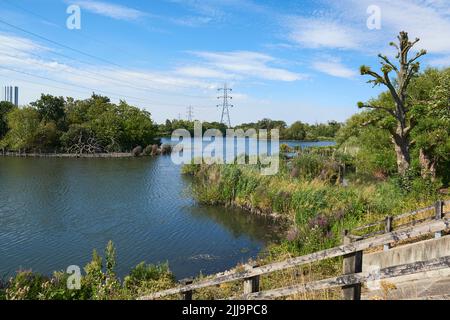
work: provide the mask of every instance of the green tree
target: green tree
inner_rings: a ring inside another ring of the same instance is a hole
[[[42,94],[40,99],[34,102],[30,103],[30,105],[36,108],[40,116],[41,120],[46,121],[44,122],[53,121],[59,128],[63,128],[65,124],[65,99],[62,97],[56,97],[49,95]]]
[[[27,151],[32,149],[35,147],[36,133],[40,123],[40,116],[36,109],[29,107],[23,108],[14,108],[7,116],[7,121],[9,129],[5,137],[5,143],[7,147],[13,150],[22,150]]]
[[[60,133],[57,128],[56,124],[52,121],[48,122],[41,121],[38,126],[34,135],[34,140],[33,144],[35,148],[45,152],[51,152],[55,151],[55,148],[59,147],[60,143]]]
[[[3,101],[1,101],[0,104],[0,140],[5,136],[8,130],[7,116],[8,114],[15,106],[9,102]]]
[[[156,127],[153,123],[150,113],[146,111],[140,110],[136,107],[130,106],[125,102],[121,101],[119,105],[120,114],[123,121],[123,128],[124,136],[122,144],[122,148],[130,150],[137,146],[145,146],[153,143],[156,131]]]
[[[289,128],[287,128],[283,137],[284,138],[290,140],[305,140],[307,131],[307,125],[299,121],[295,121]]]
[[[421,168],[421,173],[424,178],[429,177],[435,179],[439,170],[443,175],[448,169],[448,163],[450,156],[450,109],[449,105],[450,97],[450,68],[442,70],[432,69],[428,69],[419,77],[414,80],[411,85],[410,95],[412,102],[412,112],[417,120],[417,124],[414,127],[411,134],[415,152],[418,153],[418,161]]]

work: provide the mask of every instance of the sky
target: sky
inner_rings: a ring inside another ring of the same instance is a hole
[[[450,0],[444,0],[282,0],[145,0],[0,0],[0,86],[11,85],[20,87],[20,104],[25,105],[39,98],[41,93],[85,99],[93,92],[108,96],[115,102],[122,100],[151,112],[153,119],[160,123],[166,119],[187,118],[187,107],[192,105],[195,119],[206,121],[219,121],[221,112],[217,89],[226,83],[232,88],[233,106],[230,111],[232,124],[256,121],[265,118],[284,120],[289,124],[298,120],[309,123],[324,122],[332,120],[343,121],[358,111],[357,103],[377,96],[383,88],[372,88],[367,77],[359,75],[359,67],[364,64],[378,69],[378,52],[394,57],[396,52],[389,45],[403,29],[408,32],[411,38],[420,38],[417,49],[427,49],[428,53],[422,60],[422,67],[450,67]],[[71,8],[80,8],[80,20],[73,19]],[[79,28],[72,28],[79,21]]]

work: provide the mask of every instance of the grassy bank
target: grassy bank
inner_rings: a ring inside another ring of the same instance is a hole
[[[193,188],[196,198],[202,203],[208,205],[238,206],[259,214],[275,215],[290,223],[290,228],[281,244],[274,244],[261,254],[257,261],[262,264],[283,260],[290,257],[302,255],[333,247],[341,244],[343,231],[383,219],[388,215],[396,215],[433,204],[437,199],[448,199],[448,196],[438,192],[442,185],[438,182],[414,176],[400,178],[396,176],[379,179],[364,173],[356,173],[352,159],[336,150],[331,154],[319,148],[303,154],[293,159],[282,160],[279,174],[272,176],[260,176],[259,165],[186,165],[183,169],[184,174],[193,175],[195,183]],[[271,289],[340,274],[342,260],[337,258],[296,269],[265,275],[261,280],[262,289]],[[202,290],[196,294],[198,298],[222,298],[239,293],[241,289],[238,283],[222,285],[222,290],[215,288]],[[324,291],[292,297],[298,299],[331,299],[340,297],[339,291]]]
[[[331,147],[310,150],[293,159],[283,159],[280,164],[280,171],[275,176],[261,176],[259,165],[184,165],[182,173],[193,177],[193,191],[197,201],[205,205],[238,206],[248,210],[250,214],[274,215],[290,227],[281,243],[270,245],[256,260],[260,265],[270,263],[340,245],[343,230],[383,219],[386,215],[394,215],[430,205],[436,200],[450,198],[438,192],[441,184],[417,177],[392,177],[380,179],[362,172],[356,172],[352,160]],[[175,286],[176,281],[167,264],[154,266],[143,263],[134,268],[122,281],[114,274],[115,260],[115,250],[110,242],[105,251],[103,259],[95,252],[91,262],[84,268],[80,290],[67,290],[67,282],[69,275],[62,271],[47,277],[27,271],[18,272],[16,276],[5,280],[0,286],[0,299],[132,299]],[[336,258],[261,276],[261,289],[265,290],[302,283],[337,275],[341,272],[342,258]],[[216,299],[232,297],[242,292],[242,282],[232,282],[194,292],[194,299]],[[340,290],[327,290],[288,297],[292,299],[340,299]],[[199,275],[195,281],[203,281],[207,276]],[[174,295],[168,299],[180,298]]]
[[[274,215],[292,222],[292,228],[287,236],[289,251],[296,254],[308,253],[338,244],[344,229],[351,229],[359,225],[382,219],[387,215],[393,215],[428,205],[443,197],[438,191],[438,184],[421,179],[413,179],[409,181],[395,177],[380,181],[350,172],[345,177],[345,184],[340,183],[343,179],[343,165],[346,160],[335,155],[331,157],[312,152],[291,160],[282,160],[279,174],[272,176],[261,176],[258,165],[188,165],[183,168],[183,173],[192,175],[195,180],[193,188],[197,200],[203,204],[216,205],[235,205],[260,214]]]

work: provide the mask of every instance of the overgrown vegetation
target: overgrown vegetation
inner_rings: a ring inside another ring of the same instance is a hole
[[[169,270],[168,264],[148,265],[143,262],[139,264],[121,281],[115,274],[116,258],[116,252],[111,240],[105,250],[104,260],[94,249],[92,260],[84,268],[84,274],[81,278],[79,289],[69,289],[68,281],[75,286],[70,275],[63,271],[55,272],[50,278],[30,271],[19,271],[5,283],[0,284],[0,300],[78,300],[135,299],[141,296],[175,286],[175,278]]]
[[[58,152],[81,153],[120,152],[129,151],[138,146],[145,146],[154,144],[156,128],[149,113],[129,105],[123,101],[118,104],[111,103],[109,98],[93,94],[91,98],[84,100],[75,100],[71,98],[56,97],[49,95],[42,95],[40,99],[27,106],[19,108],[7,102],[0,102],[0,149],[25,152]]]
[[[183,171],[195,177],[194,190],[198,201],[207,204],[235,205],[259,213],[280,216],[292,222],[293,226],[282,244],[272,246],[262,258],[262,263],[284,259],[288,257],[301,255],[332,247],[341,243],[343,231],[393,215],[430,205],[440,198],[449,199],[445,188],[449,186],[450,164],[450,69],[428,69],[420,74],[418,60],[425,52],[420,52],[413,58],[408,60],[407,54],[415,42],[409,42],[406,32],[399,35],[400,64],[398,68],[386,57],[380,55],[383,75],[379,75],[364,66],[361,71],[373,77],[372,83],[386,85],[390,90],[366,104],[358,104],[366,110],[351,117],[337,132],[337,145],[331,149],[313,148],[306,152],[298,152],[297,157],[282,159],[279,174],[272,176],[260,176],[258,166],[218,165],[187,165]],[[317,264],[305,274],[313,278],[317,274],[330,276],[340,271],[340,259],[335,259]],[[281,283],[289,285],[288,276],[279,274],[267,276],[266,288],[279,287]],[[390,71],[394,71],[406,78],[389,79]],[[282,152],[292,152],[289,147],[283,146]]]

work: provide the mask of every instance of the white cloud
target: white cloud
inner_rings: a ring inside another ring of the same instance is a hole
[[[204,52],[193,52],[194,55],[203,59],[208,67],[226,73],[239,77],[253,77],[266,80],[285,81],[293,81],[305,79],[306,76],[284,69],[271,66],[269,65],[277,62],[276,59],[271,56],[257,52],[245,51],[221,52]]]
[[[361,38],[351,28],[337,21],[332,20],[328,18],[310,18],[297,17],[289,19],[288,23],[290,30],[289,39],[302,47],[315,49],[320,48],[356,49],[360,47],[361,43]]]
[[[210,23],[213,19],[211,17],[201,16],[189,16],[191,17],[177,18],[171,18],[170,21],[175,24],[183,26],[191,27],[195,27],[203,25]]]
[[[339,59],[331,58],[325,58],[322,60],[317,60],[312,63],[312,67],[317,70],[321,72],[335,77],[348,78],[352,78],[358,75],[356,71],[347,67],[343,65]]]
[[[210,68],[198,66],[184,66],[186,67],[181,67],[176,69],[176,73],[186,76],[197,78],[223,79],[230,78],[230,75],[226,73]]]
[[[121,5],[111,4],[106,2],[94,1],[80,0],[82,1],[71,1],[72,5],[73,4],[79,5],[81,8],[93,13],[119,20],[126,20],[128,21],[137,20],[147,15],[146,13],[138,10]]]
[[[421,39],[416,48],[425,48],[431,53],[450,53],[450,41],[447,40],[450,33],[450,1],[444,0],[346,0],[341,2],[332,4],[337,11],[337,15],[344,16],[345,23],[354,27],[349,31],[353,34],[363,35],[366,39],[370,36],[374,37],[368,44],[376,49],[380,48],[381,44],[389,43],[402,30],[407,31],[413,38],[417,37]],[[368,17],[366,10],[369,5],[378,5],[381,10],[381,30],[371,30],[360,28],[365,22]]]
[[[142,107],[184,107],[184,103],[191,103],[195,105],[208,105],[208,101],[214,103],[216,83],[210,79],[206,80],[192,75],[180,75],[174,71],[132,70],[124,68],[115,68],[92,65],[87,66],[83,65],[78,66],[76,62],[64,63],[50,58],[52,51],[28,39],[0,33],[0,82],[19,84],[27,89],[21,90],[21,104],[34,100],[43,92],[79,98],[87,98],[93,91],[110,96],[113,100],[124,99]],[[180,106],[180,96],[183,100]]]
[[[400,0],[392,2],[382,1],[383,5],[382,12],[382,20],[388,27],[397,31],[405,30],[409,32],[412,37],[419,37],[421,40],[417,47],[425,48],[432,53],[450,53],[450,17],[445,15],[445,11],[440,11],[445,8],[439,6],[444,4],[432,1],[409,1]],[[450,10],[450,2],[447,2],[446,11]]]
[[[450,54],[450,42],[447,38],[450,33],[450,1],[441,0],[344,0],[337,2],[329,2],[331,14],[322,14],[316,13],[312,16],[293,16],[284,17],[284,24],[288,30],[288,37],[291,42],[305,48],[320,49],[333,49],[358,50],[363,52],[383,50],[390,41],[394,40],[396,35],[403,30],[408,32],[412,38],[419,37],[421,40],[416,48],[426,48],[430,53],[441,54]],[[366,9],[371,5],[378,5],[381,10],[381,30],[369,30],[366,26],[366,22],[369,17]]]
[[[3,45],[6,52],[13,52],[16,54],[20,54],[20,51],[27,51],[32,52],[49,50],[49,49],[30,40],[26,38],[4,34],[0,34],[0,46]]]

